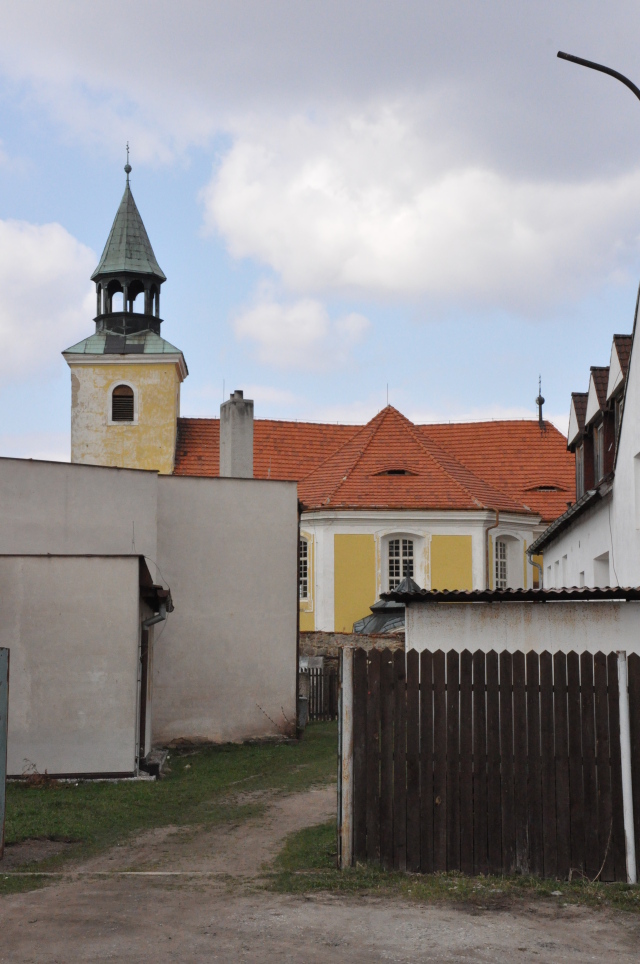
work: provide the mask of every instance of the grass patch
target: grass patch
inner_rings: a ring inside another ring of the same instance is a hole
[[[505,877],[468,877],[456,872],[422,875],[385,871],[372,865],[362,865],[342,871],[336,870],[336,828],[334,820],[290,835],[275,862],[273,872],[267,876],[267,887],[280,893],[305,893],[321,891],[345,894],[393,897],[420,902],[453,902],[481,909],[509,909],[533,900],[544,900],[549,906],[586,905],[592,907],[607,907],[640,913],[640,886],[620,883],[594,883],[578,880],[571,883],[523,876]]]
[[[207,827],[246,819],[261,812],[265,805],[259,797],[270,792],[291,793],[329,782],[335,777],[337,728],[335,723],[310,724],[300,742],[241,744],[229,744],[171,751],[168,763],[169,771],[161,781],[137,782],[91,782],[67,783],[52,781],[44,786],[30,786],[17,782],[7,784],[5,839],[8,844],[34,838],[77,842],[73,857],[99,852],[140,831],[170,825]],[[0,894],[25,888],[17,879],[4,877],[0,862]],[[53,869],[70,856],[61,855],[38,865],[38,869]]]

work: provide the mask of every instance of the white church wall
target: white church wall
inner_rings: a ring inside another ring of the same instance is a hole
[[[8,726],[8,774],[17,776],[34,767],[42,774],[134,774],[136,766],[139,628],[140,624],[139,557],[0,556],[0,597],[3,603],[0,624],[0,646],[10,649],[10,684]]]
[[[297,577],[298,525],[296,483],[244,479],[163,477],[158,479],[158,561],[163,578],[170,584],[176,607],[163,630],[156,633],[154,661],[154,740],[164,743],[177,738],[226,742],[293,731],[296,717]]]

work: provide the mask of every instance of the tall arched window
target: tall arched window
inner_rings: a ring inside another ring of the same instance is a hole
[[[300,599],[307,599],[309,595],[309,544],[307,539],[302,537],[299,541],[299,593]]]
[[[404,538],[389,539],[388,548],[388,579],[389,591],[394,590],[402,580],[407,577],[413,578],[414,574],[414,545],[413,540]]]
[[[113,389],[112,396],[112,422],[134,422],[134,393],[131,387],[127,385],[118,385]]]
[[[507,581],[507,546],[504,539],[498,539],[495,543],[495,582],[494,587],[497,589],[506,589],[508,584]]]

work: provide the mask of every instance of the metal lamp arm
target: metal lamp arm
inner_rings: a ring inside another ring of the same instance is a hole
[[[617,71],[613,69],[582,58],[560,51],[556,54],[558,58],[568,61],[602,72],[611,76],[618,80],[626,86],[640,99],[640,89],[633,82]]]

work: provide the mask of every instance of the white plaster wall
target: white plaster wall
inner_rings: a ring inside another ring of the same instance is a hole
[[[243,479],[162,477],[158,479],[159,563],[162,575],[170,585],[176,608],[162,632],[156,632],[154,658],[154,741],[163,743],[175,738],[233,741],[291,731],[296,719],[297,568],[298,532],[296,483]]]
[[[315,628],[319,631],[333,631],[335,625],[334,592],[334,534],[372,534],[375,540],[377,565],[376,582],[377,597],[387,589],[385,543],[390,535],[413,536],[417,541],[414,563],[414,579],[423,588],[430,588],[429,552],[431,535],[470,535],[472,539],[472,571],[473,587],[477,589],[485,588],[485,533],[487,526],[494,522],[494,512],[462,513],[367,511],[316,511],[303,513],[302,524],[305,531],[313,535],[315,556]],[[538,536],[534,525],[523,524],[522,518],[503,514],[499,528],[490,531],[491,540],[505,534],[516,538],[518,546],[518,562],[510,570],[512,587],[522,587],[525,579],[524,549]],[[527,589],[533,585],[533,567],[526,563]]]
[[[76,557],[0,556],[0,595],[2,611],[0,622],[0,647],[10,648],[10,678],[8,744],[8,774],[20,775],[29,764],[50,774],[111,773],[134,773],[136,763],[139,623],[139,566],[138,557],[98,558]]]
[[[436,604],[412,603],[407,607],[406,626],[406,649],[429,650],[510,651],[560,652],[581,651],[610,653],[620,650],[640,653],[640,637],[638,630],[640,615],[640,602],[609,601],[601,602],[584,602],[473,604]]]
[[[144,554],[156,559],[157,502],[157,474],[153,472],[52,462],[0,458],[0,553],[47,553]]]
[[[581,585],[581,573],[584,572],[584,586],[595,587],[599,585],[594,568],[594,559],[609,551],[609,584],[613,586],[620,585],[635,585],[635,583],[619,582],[620,572],[615,558],[616,566],[611,565],[611,531],[609,523],[610,513],[613,522],[613,510],[610,496],[605,500],[598,503],[581,517],[574,526],[567,530],[551,545],[544,549],[543,563],[544,575],[544,588],[556,588],[563,585],[571,587]],[[560,578],[557,587],[555,577],[557,562]],[[563,566],[563,556],[567,556],[566,566]],[[562,576],[566,568],[566,578]]]

